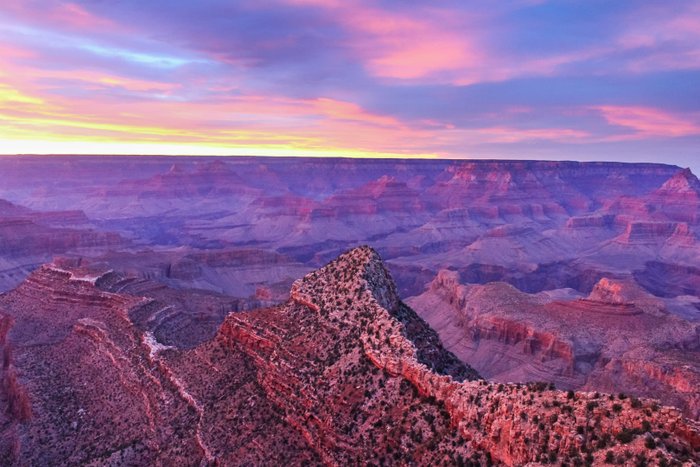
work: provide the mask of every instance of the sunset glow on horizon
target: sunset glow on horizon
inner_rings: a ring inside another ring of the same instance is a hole
[[[438,2],[306,0],[242,1],[133,1],[112,2],[37,0],[4,0],[0,6],[0,154],[129,154],[570,159],[668,162],[700,169],[700,30],[700,3],[689,1],[674,2],[673,8],[662,2],[555,2],[524,0],[497,2]]]

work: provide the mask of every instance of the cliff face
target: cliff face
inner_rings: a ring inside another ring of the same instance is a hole
[[[94,284],[98,277],[73,273],[52,266],[41,268],[15,290],[0,297],[2,314],[13,321],[7,341],[13,350],[11,368],[15,368],[21,389],[27,393],[32,415],[24,420],[16,420],[2,425],[2,436],[6,448],[0,457],[9,465],[83,465],[91,462],[104,464],[155,463],[168,459],[180,463],[189,463],[202,456],[192,432],[196,416],[166,374],[157,370],[151,360],[148,335],[138,331],[129,318],[129,311],[145,305],[147,301],[139,297],[102,292]]]
[[[601,463],[609,448],[615,456],[630,448],[638,453],[646,439],[640,434],[648,424],[663,423],[666,416],[680,417],[679,412],[664,407],[663,414],[647,402],[626,399],[618,403],[594,393],[567,394],[546,389],[546,385],[499,385],[471,379],[477,376],[470,368],[462,367],[435,342],[431,359],[421,355],[421,346],[408,328],[420,321],[396,298],[393,283],[373,250],[360,247],[294,284],[290,302],[280,308],[228,316],[217,340],[248,355],[257,369],[258,384],[281,408],[287,421],[302,432],[309,446],[327,464],[361,463],[376,457],[392,462],[428,464],[470,459],[485,464],[487,459],[515,466],[534,461],[564,460],[590,448],[592,461]],[[623,447],[614,437],[625,438],[629,432],[634,440]],[[300,363],[297,349],[307,352]]]
[[[0,290],[10,290],[37,266],[51,260],[53,254],[110,255],[118,264],[121,260],[111,250],[137,257],[147,248],[156,263],[133,269],[142,274],[155,274],[170,286],[207,289],[240,297],[252,297],[260,286],[278,301],[286,297],[292,280],[322,265],[350,246],[367,242],[375,246],[389,262],[403,296],[417,294],[441,268],[466,269],[478,265],[493,272],[496,280],[503,280],[531,292],[571,286],[585,293],[602,276],[641,269],[649,260],[690,267],[700,262],[696,235],[698,215],[698,182],[693,174],[670,165],[523,161],[338,160],[254,158],[217,159],[199,158],[54,158],[47,160],[25,157],[0,160],[0,183],[11,200],[35,210],[0,202]],[[551,269],[535,277],[529,274],[534,266],[543,268],[564,263],[566,271]],[[254,261],[232,256],[235,249]],[[421,274],[405,274],[408,268],[417,268]]]
[[[651,203],[671,219],[691,223],[697,223],[700,219],[700,181],[688,168],[679,172],[668,180],[657,190],[652,193],[650,197]]]
[[[48,253],[59,253],[78,248],[107,247],[120,245],[126,242],[118,235],[111,232],[102,232],[92,229],[89,220],[81,210],[44,212],[35,211],[14,204],[4,200],[0,200],[0,257],[14,258],[31,255],[35,256]]]
[[[200,461],[204,451],[196,435],[197,406],[168,367],[160,365],[157,354],[170,346],[190,348],[212,338],[225,315],[237,305],[230,298],[194,291],[173,290],[147,280],[124,276],[74,260],[63,260],[38,268],[18,287],[0,298],[0,345],[6,365],[1,373],[11,391],[0,402],[0,411],[20,414],[1,424],[0,459],[14,459],[15,465],[83,465],[92,462],[102,464],[148,464],[168,462],[189,464]],[[31,416],[24,416],[26,405]]]
[[[34,211],[0,199],[0,291],[8,290],[20,283],[35,267],[50,259],[52,255],[73,251],[86,251],[97,249],[116,248],[127,243],[121,236],[115,233],[96,230],[82,211],[64,211],[44,212]]]
[[[625,244],[655,244],[668,241],[678,243],[685,243],[692,244],[694,241],[694,237],[687,223],[661,222],[630,222],[627,227],[625,232],[619,237],[618,241]]]
[[[542,384],[519,385],[489,383],[443,348],[433,330],[398,299],[395,286],[376,252],[362,246],[295,282],[287,302],[277,307],[229,314],[213,338],[194,346],[174,340],[167,344],[153,333],[168,313],[153,305],[154,301],[171,308],[181,299],[180,293],[71,263],[43,267],[17,289],[0,297],[3,356],[8,344],[14,349],[5,367],[16,370],[16,388],[3,393],[0,403],[6,410],[12,400],[28,400],[28,411],[1,411],[18,415],[1,419],[3,458],[16,465],[117,464],[327,464],[491,464],[522,465],[529,462],[564,462],[581,457],[598,464],[606,455],[698,461],[700,428],[677,411],[648,400],[555,391]]]
[[[680,408],[689,416],[697,419],[700,415],[700,400],[696,391],[689,389],[700,384],[700,325],[668,313],[664,301],[643,290],[631,280],[600,279],[588,297],[559,299],[556,294],[526,294],[507,284],[461,285],[457,272],[443,271],[435,278],[427,292],[407,300],[439,333],[446,347],[463,360],[469,362],[487,378],[502,382],[542,380],[555,382],[558,387],[604,391],[622,391],[645,397],[653,397]]]

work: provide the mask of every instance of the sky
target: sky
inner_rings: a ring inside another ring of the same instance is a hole
[[[486,1],[346,0],[118,0],[1,0],[0,5],[0,153],[235,154],[376,157],[426,157],[645,161],[674,163],[700,172],[700,1],[519,0]]]

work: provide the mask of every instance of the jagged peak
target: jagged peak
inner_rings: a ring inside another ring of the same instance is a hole
[[[357,339],[366,356],[378,367],[398,375],[404,367],[423,368],[419,371],[428,371],[429,367],[440,372],[440,377],[447,375],[459,381],[480,378],[477,372],[444,349],[436,333],[412,310],[399,300],[395,284],[377,252],[369,246],[364,245],[345,252],[327,265],[295,282],[290,293],[291,301],[306,306],[317,313],[324,322],[339,327],[335,339]]]
[[[689,167],[678,172],[664,183],[657,191],[658,194],[671,193],[689,193],[700,194],[700,181],[693,173]]]
[[[367,245],[362,245],[347,251],[323,267],[308,274],[295,282],[292,288],[292,294],[317,295],[334,295],[339,291],[351,291],[365,288],[370,291],[379,305],[390,311],[395,310],[399,302],[397,288],[394,281],[376,250]]]
[[[56,257],[52,262],[44,264],[30,275],[31,280],[41,282],[43,276],[52,276],[56,275],[65,276],[66,280],[73,282],[80,282],[87,283],[94,285],[102,278],[107,275],[113,273],[113,269],[108,269],[102,265],[85,264],[80,258]]]

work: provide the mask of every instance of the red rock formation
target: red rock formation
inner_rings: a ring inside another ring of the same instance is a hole
[[[506,281],[527,292],[548,291],[531,302],[501,284],[488,292],[522,304],[526,322],[514,311],[501,317],[495,308],[471,321],[473,332],[451,335],[449,344],[480,342],[468,348],[480,365],[502,376],[554,377],[561,386],[583,387],[584,374],[592,387],[615,391],[619,385],[692,411],[697,404],[686,389],[694,384],[694,371],[679,371],[683,364],[696,369],[690,337],[679,340],[667,327],[666,311],[683,317],[683,324],[697,319],[700,303],[697,280],[700,251],[697,245],[697,182],[692,174],[671,166],[518,161],[376,161],[238,158],[234,159],[160,158],[24,158],[0,159],[0,181],[6,196],[33,209],[71,209],[60,213],[44,213],[0,203],[0,289],[9,290],[55,253],[94,255],[130,277],[97,282],[103,292],[147,297],[149,303],[127,314],[139,333],[151,332],[159,344],[197,347],[213,335],[226,312],[285,301],[292,281],[358,242],[373,242],[389,262],[403,292],[419,293],[440,268],[458,269],[464,282]],[[648,308],[616,299],[616,293],[573,301],[579,295],[565,286],[587,295],[601,277],[624,278],[631,276],[658,296],[671,297],[661,308],[651,300]],[[636,346],[657,323],[666,339],[653,343],[657,351],[610,349],[600,341],[618,339],[611,331],[629,325],[622,333]],[[431,344],[414,320],[406,318],[405,329],[416,328],[424,349],[417,352],[429,368],[451,365],[437,358],[429,359]],[[71,303],[71,299],[29,280],[25,289],[37,288],[19,300],[35,300],[44,293],[50,301]],[[208,293],[173,292],[162,284],[182,289],[197,288],[240,297],[232,300]],[[236,362],[247,377],[257,371],[243,355]],[[40,314],[17,324],[14,330],[31,329]],[[77,326],[83,336],[101,336],[95,327]],[[461,330],[463,316],[450,313],[437,321],[453,319]],[[548,313],[566,332],[541,322]],[[118,231],[119,235],[96,230],[89,219],[101,219],[93,225]],[[160,349],[162,359],[176,351]],[[393,317],[406,315],[399,306]],[[72,304],[80,309],[82,297]],[[298,430],[281,421],[292,433]]]
[[[694,238],[686,223],[662,222],[630,222],[626,230],[618,239],[619,242],[627,244],[655,244],[666,241],[671,240],[675,242],[693,242]]]
[[[404,182],[399,181],[392,177],[385,175],[378,179],[358,188],[339,193],[331,197],[315,209],[312,215],[316,217],[344,217],[354,215],[362,215],[381,214],[390,215],[396,213],[402,213],[406,214],[422,212],[425,208],[417,191],[411,188]]]
[[[700,219],[700,182],[697,178],[689,169],[679,171],[671,176],[658,188],[642,196],[631,196],[627,193],[618,198],[606,200],[602,211],[609,215],[616,215],[616,222],[648,222],[683,223],[693,225],[697,224]]]
[[[332,322],[347,323],[349,330],[345,332],[342,326],[333,334],[342,342],[346,333],[352,335],[359,316],[361,325],[365,312],[368,324],[360,327],[358,336],[365,356],[373,365],[382,369],[391,378],[402,378],[411,383],[420,396],[444,405],[446,414],[468,447],[486,452],[490,458],[512,465],[540,459],[540,455],[553,452],[555,458],[575,448],[575,452],[586,446],[586,438],[571,438],[572,423],[563,419],[548,429],[541,424],[531,428],[527,420],[548,420],[550,424],[568,396],[547,390],[540,399],[531,398],[531,405],[524,404],[519,391],[515,386],[498,386],[484,383],[457,383],[452,378],[434,373],[418,360],[413,346],[391,317],[398,304],[391,298],[391,285],[387,287],[386,274],[378,267],[372,251],[356,250],[342,257],[336,262],[296,283],[291,294],[292,300],[308,308],[315,314]],[[222,329],[235,342],[245,342],[242,351],[250,351],[266,375],[281,371],[292,362],[279,353],[283,342],[275,338],[268,325],[256,326],[249,322],[255,316],[231,316]],[[614,405],[595,394],[573,396],[572,420],[597,420],[595,425],[586,424],[583,433],[589,436],[588,427],[599,429],[612,435],[621,433],[627,427],[642,426],[645,412],[633,417],[606,422],[598,415],[610,412],[610,408],[597,410],[601,406]],[[284,393],[280,400],[294,425],[301,426],[309,422],[310,411],[318,407],[314,404],[303,404],[309,400],[332,400],[333,387],[326,389],[311,385],[308,389],[315,388],[308,394],[287,384],[268,389],[276,394]],[[306,437],[326,462],[348,461],[347,454],[338,452],[339,440],[327,441],[327,434],[306,432]],[[348,307],[333,299],[340,287],[347,287],[350,293],[359,293]],[[547,431],[543,445],[533,449],[524,439],[536,440],[540,438],[539,428]],[[337,426],[343,419],[342,414],[324,411],[322,419],[331,417]],[[362,451],[362,436],[352,438],[356,456]],[[294,319],[299,319],[299,310],[288,306],[281,313],[292,313]],[[289,400],[287,391],[303,395],[303,401]],[[373,296],[367,303],[361,293],[365,290]],[[604,454],[600,450],[591,457],[602,461]],[[352,281],[353,272],[365,281]],[[278,355],[279,363],[270,360],[269,355]],[[548,443],[554,433],[557,442]],[[259,330],[252,334],[248,331],[251,327]],[[511,395],[502,398],[499,391]],[[517,416],[510,418],[517,406]],[[379,440],[372,434],[375,446]],[[604,442],[597,445],[601,448],[608,445]],[[363,310],[354,318],[357,309]],[[637,407],[634,401],[629,410]],[[677,433],[686,433],[682,427]],[[349,457],[352,463],[357,457]]]
[[[439,274],[425,293],[408,301],[439,333],[447,348],[472,365],[485,376],[500,381],[554,381],[559,387],[605,391],[623,391],[640,396],[657,398],[682,409],[691,417],[700,418],[700,402],[695,391],[687,389],[700,384],[699,345],[700,328],[698,324],[670,315],[661,299],[650,295],[630,280],[600,280],[586,300],[558,301],[541,294],[528,295],[504,283],[465,286],[460,284],[456,272],[444,271]]]
[[[663,184],[659,189],[652,193],[650,201],[656,208],[671,220],[679,221],[696,224],[700,221],[700,181],[688,168],[679,172]]]
[[[15,361],[32,405],[32,417],[3,432],[5,455],[14,450],[16,464],[116,463],[155,464],[363,464],[373,461],[386,464],[499,463],[518,466],[529,462],[570,461],[585,457],[592,463],[601,462],[607,452],[692,461],[699,459],[693,450],[700,446],[699,428],[672,409],[658,407],[653,401],[554,391],[543,385],[500,385],[472,379],[478,376],[441,347],[434,332],[397,298],[394,284],[374,251],[360,247],[295,283],[289,302],[275,308],[229,314],[214,339],[187,350],[167,346],[131,320],[153,301],[136,295],[103,291],[117,286],[122,279],[69,264],[44,268],[18,289],[0,298],[1,308],[15,318],[8,339],[18,346]],[[654,439],[654,448],[644,447],[646,438]],[[39,306],[52,313],[36,311]]]
[[[634,272],[634,277],[636,281],[642,285],[648,290],[660,297],[675,297],[681,295],[696,296],[700,296],[700,268],[689,266],[665,263],[657,261],[650,261],[645,264],[644,268]]]
[[[117,234],[109,232],[99,232],[94,230],[78,229],[56,228],[38,224],[29,217],[13,218],[0,218],[0,255],[7,257],[16,257],[30,255],[37,255],[49,253],[62,253],[72,249],[81,248],[116,246],[123,244],[124,240]]]
[[[166,347],[155,340],[151,331],[159,327],[159,323],[150,321],[140,329],[131,318],[143,315],[142,309],[150,310],[156,302],[150,297],[111,293],[100,289],[97,285],[108,286],[113,274],[93,271],[64,262],[66,269],[53,265],[40,268],[18,288],[0,298],[0,310],[14,321],[6,341],[13,346],[18,387],[26,389],[31,406],[32,418],[19,417],[20,422],[4,430],[4,438],[11,439],[17,465],[56,465],[96,463],[147,464],[168,462],[190,464],[206,457],[206,447],[197,439],[197,405],[182,388],[177,378],[156,359],[158,352]],[[176,294],[171,303],[163,303],[157,309],[177,307]],[[12,398],[0,403],[3,410],[13,406]],[[164,317],[148,312],[160,322]]]
[[[575,275],[594,270],[601,272],[640,269],[647,260],[690,265],[700,257],[694,238],[694,222],[666,215],[666,206],[677,206],[679,212],[690,212],[687,199],[677,194],[694,186],[690,174],[668,165],[518,161],[408,161],[235,158],[81,158],[59,157],[48,160],[24,157],[0,160],[0,181],[11,199],[37,209],[72,209],[71,226],[77,229],[81,211],[143,247],[182,252],[188,248],[206,250],[240,248],[281,252],[310,269],[322,264],[357,242],[371,242],[388,258],[433,274],[443,267],[464,268],[474,263],[507,268],[508,277],[532,267],[564,261],[581,268]],[[242,290],[231,290],[230,269],[211,271],[186,262],[173,265],[170,284],[206,288],[241,296]],[[655,242],[609,243],[632,222],[688,223],[688,231]],[[42,256],[0,267],[0,282],[7,275],[7,287],[14,286],[29,269],[51,258]],[[402,292],[422,290],[427,280],[401,274],[397,276]],[[288,290],[288,280],[302,273],[294,264],[284,278],[267,279],[262,285]],[[546,287],[563,287],[570,279],[549,273]],[[43,226],[68,226],[46,216],[31,220]],[[84,239],[102,253],[119,245]],[[503,226],[497,238],[490,229]],[[675,197],[680,203],[662,203]],[[252,295],[257,284],[245,290]],[[609,216],[614,216],[613,226],[608,226]]]
[[[126,241],[116,233],[94,230],[83,211],[66,211],[44,212],[34,211],[0,199],[0,290],[7,290],[18,284],[33,268],[50,259],[52,255],[73,251],[109,248],[125,245]]]
[[[610,228],[614,225],[615,215],[596,215],[572,217],[566,222],[566,227],[570,229],[591,228]]]

